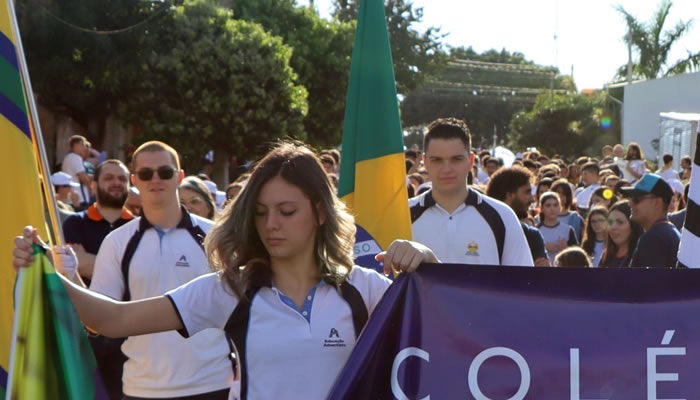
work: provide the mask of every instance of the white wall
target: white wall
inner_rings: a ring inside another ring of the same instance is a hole
[[[651,140],[659,138],[659,132],[660,112],[700,113],[700,72],[635,83],[627,86],[624,90],[623,122],[622,143],[626,145],[633,141],[638,142],[642,147],[647,159],[656,160],[659,155],[652,146]]]

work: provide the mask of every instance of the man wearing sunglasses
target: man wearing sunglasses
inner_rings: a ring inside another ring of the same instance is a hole
[[[179,203],[178,186],[184,176],[177,152],[165,143],[154,141],[143,144],[133,153],[131,183],[139,190],[142,206],[142,216],[113,231],[104,240],[97,255],[90,289],[118,300],[137,300],[160,295],[210,271],[202,243],[204,236],[211,228],[213,222],[191,214]],[[222,330],[209,329],[186,340],[176,332],[170,332],[129,337],[122,346],[122,350],[128,359],[125,364],[122,378],[124,399],[182,398],[193,399],[226,399],[233,379],[232,363],[227,357],[231,352]],[[72,271],[60,271],[70,276]]]
[[[680,241],[680,233],[668,220],[667,215],[670,202],[673,195],[673,191],[667,182],[659,175],[647,173],[632,187],[622,188],[622,193],[629,198],[632,213],[631,218],[642,226],[645,232],[640,238],[630,263],[630,267],[675,268],[677,263],[677,254]]]

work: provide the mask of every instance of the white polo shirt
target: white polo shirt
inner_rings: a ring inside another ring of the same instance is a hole
[[[355,345],[356,339],[351,309],[335,287],[325,284],[317,285],[311,300],[310,314],[304,315],[284,302],[284,297],[276,287],[262,287],[252,299],[246,349],[248,384],[247,398],[251,400],[270,399],[325,399]],[[200,331],[210,328],[223,329],[238,303],[238,299],[220,278],[218,274],[208,274],[166,294],[173,302],[185,328],[181,333],[186,337],[196,338]],[[389,280],[375,271],[354,266],[347,279],[361,294],[370,315],[390,284]]]
[[[128,359],[124,365],[123,388],[125,394],[136,397],[155,398],[182,397],[230,388],[233,378],[232,362],[227,358],[230,350],[223,331],[210,328],[188,341],[176,332],[169,332],[129,337],[121,347]],[[131,300],[137,300],[161,295],[200,276],[211,272],[204,251],[185,228],[176,228],[160,233],[152,227],[145,230],[131,261],[128,277]],[[104,240],[96,257],[94,273],[90,289],[118,300],[122,299],[125,289],[121,263],[127,244],[143,221],[141,217],[134,220],[111,232]],[[214,222],[190,214],[184,214],[181,226],[188,217],[193,225],[197,225],[205,232],[209,231]]]
[[[444,263],[476,264],[483,265],[534,266],[531,253],[519,221],[513,210],[505,204],[482,194],[469,187],[466,200],[454,212],[449,213],[434,201],[431,190],[409,200],[409,206],[411,210],[413,240],[430,247],[439,259]],[[502,245],[502,256],[499,260],[499,245],[494,229],[476,207],[488,208],[490,215],[500,220],[505,231]]]

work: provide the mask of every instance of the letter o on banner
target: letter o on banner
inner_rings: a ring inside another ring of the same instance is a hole
[[[529,367],[524,357],[517,352],[509,348],[501,347],[495,347],[484,350],[475,357],[470,366],[468,372],[468,384],[472,395],[478,400],[493,400],[483,394],[478,383],[478,373],[483,363],[490,358],[500,356],[506,357],[514,361],[520,371],[521,377],[520,385],[518,390],[509,400],[523,400],[528,392],[531,380]]]
[[[397,400],[410,400],[405,394],[401,388],[398,379],[398,371],[402,362],[409,357],[415,356],[429,362],[429,353],[417,347],[408,347],[399,352],[394,359],[391,374],[391,387],[392,393]],[[430,396],[429,395],[418,400],[429,400]]]

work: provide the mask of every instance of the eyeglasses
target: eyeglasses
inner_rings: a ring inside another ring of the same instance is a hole
[[[176,170],[172,167],[168,166],[161,166],[155,170],[151,168],[143,168],[135,172],[135,174],[140,180],[145,181],[150,181],[153,177],[155,171],[161,180],[167,180],[171,179],[174,175]]]
[[[631,197],[630,200],[632,203],[637,204],[641,203],[642,201],[646,199],[658,197],[652,194],[651,195],[647,195]]]

